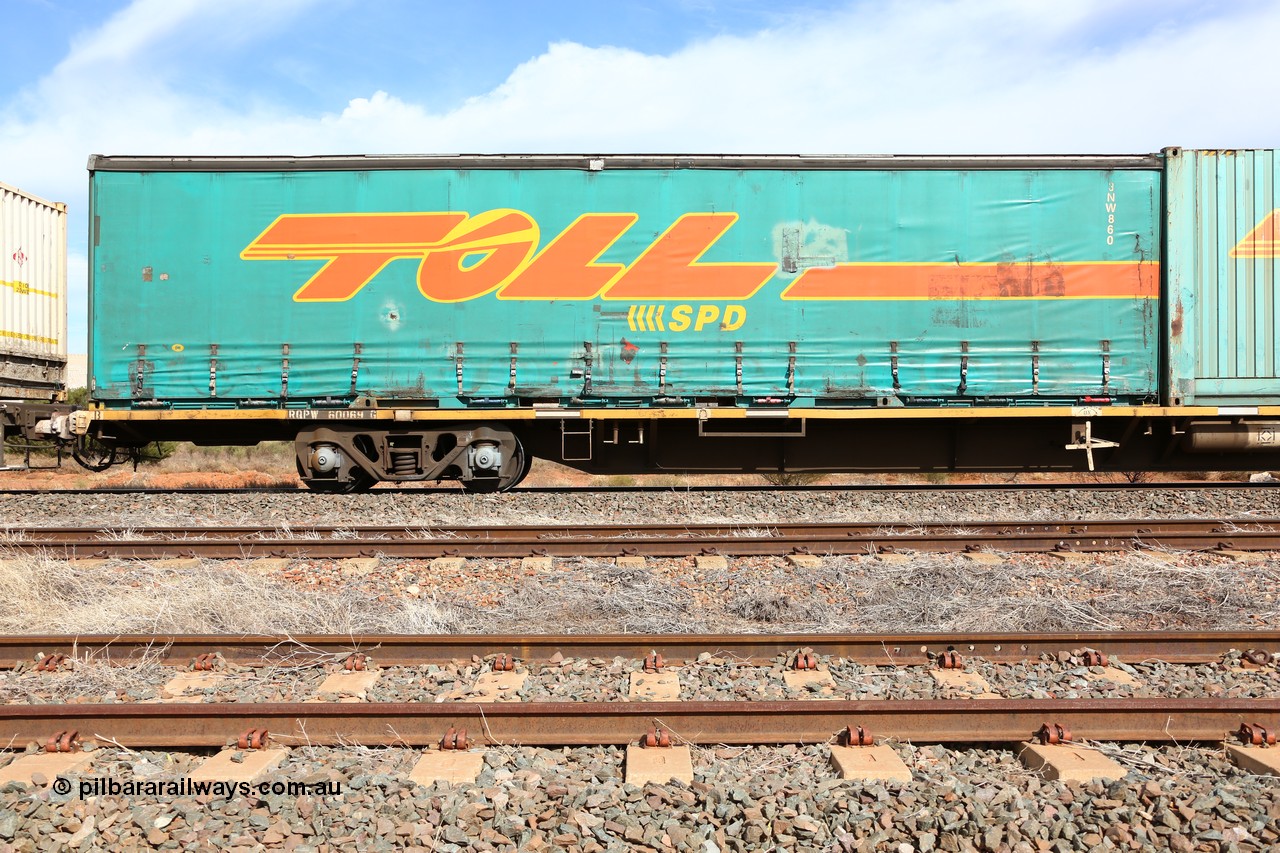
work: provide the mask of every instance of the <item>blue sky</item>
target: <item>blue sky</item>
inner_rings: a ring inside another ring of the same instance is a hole
[[[322,3],[296,3],[289,0],[263,0],[224,20],[228,25],[219,32],[182,35],[157,44],[132,60],[166,75],[171,85],[215,97],[234,98],[251,89],[255,96],[310,110],[332,109],[334,95],[375,92],[393,83],[430,109],[445,109],[501,83],[516,64],[543,53],[551,42],[570,41],[593,46],[618,45],[653,54],[669,53],[693,41],[721,35],[742,35],[842,6],[828,2],[794,3],[781,15],[778,2],[656,2],[605,4],[575,0],[560,2],[445,3],[409,0],[328,0]],[[6,0],[8,25],[25,37],[8,44],[2,89],[12,92],[32,83],[32,70],[46,69],[130,4],[125,0]],[[261,11],[275,4],[285,10],[264,18]]]
[[[0,0],[6,35],[0,74],[0,181],[70,205],[71,351],[85,350],[85,162],[90,154],[321,154],[409,152],[1136,153],[1165,147],[1273,147],[1280,144],[1280,110],[1275,110],[1275,45],[1280,42],[1280,4],[1271,0],[1054,0],[802,0],[795,2],[687,0],[451,3],[396,0]]]

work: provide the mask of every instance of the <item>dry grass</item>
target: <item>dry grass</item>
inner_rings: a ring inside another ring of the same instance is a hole
[[[637,633],[940,632],[1117,630],[1122,629],[1251,629],[1280,622],[1280,562],[1243,565],[1188,555],[1171,564],[1148,555],[1109,556],[1083,566],[1052,564],[1033,556],[987,565],[948,556],[920,555],[901,565],[863,558],[827,558],[822,568],[741,566],[725,571],[628,569],[589,559],[557,561],[556,571],[494,585],[483,576],[448,587],[447,598],[421,599],[384,595],[364,577],[336,587],[259,574],[209,561],[190,571],[123,562],[94,570],[42,558],[16,558],[0,562],[0,633],[215,633],[228,634]],[[413,581],[428,590],[436,586],[429,577]]]
[[[839,609],[817,596],[793,596],[765,590],[757,592],[744,592],[733,596],[726,606],[727,613],[748,622],[761,623],[765,630],[775,630],[786,632],[814,629],[822,631],[822,626],[834,624],[839,617]]]
[[[142,695],[151,695],[155,688],[173,676],[173,669],[163,663],[163,649],[158,648],[124,661],[112,658],[108,652],[95,653],[83,652],[72,657],[70,665],[75,672],[42,675],[36,674],[34,682],[30,676],[19,679],[0,680],[0,703],[19,702],[43,703],[47,702],[100,701],[104,702],[123,701]]]
[[[314,589],[209,561],[191,570],[165,569],[134,563],[90,569],[39,557],[7,557],[0,565],[0,634],[185,633],[259,634],[452,633],[457,628],[449,609],[430,600],[394,599],[380,603],[368,590],[352,585],[336,589]]]
[[[1144,554],[1105,559],[1081,568],[1039,564],[1027,559],[992,565],[975,564],[951,557],[921,557],[900,566],[872,560],[841,560],[825,571],[828,581],[834,576],[848,594],[850,603],[835,629],[873,631],[1063,631],[1174,627],[1209,629],[1241,629],[1273,624],[1280,615],[1280,603],[1268,593],[1280,587],[1280,570],[1274,562],[1244,567],[1220,561],[1167,563]]]
[[[486,609],[468,608],[462,618],[465,631],[497,633],[695,633],[709,630],[707,619],[711,614],[698,612],[693,595],[647,569],[633,569],[587,560],[578,560],[563,567],[554,575],[544,575],[527,581],[506,596],[510,605]]]
[[[296,472],[293,442],[264,442],[250,446],[228,446],[206,447],[180,442],[170,455],[151,468],[158,471],[190,473],[197,472],[232,473],[247,471],[254,471],[291,477]]]

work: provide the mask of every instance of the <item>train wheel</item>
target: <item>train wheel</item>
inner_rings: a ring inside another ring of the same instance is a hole
[[[300,478],[309,490],[319,493],[336,493],[345,494],[367,492],[377,483],[377,479],[358,468],[353,469],[351,479],[343,481],[331,479],[317,479],[308,477],[303,465],[299,461],[296,466]]]
[[[523,458],[523,463],[521,471],[515,481],[507,488],[513,488],[523,482],[530,472],[533,462],[533,456],[523,450],[521,446],[521,454]]]
[[[470,493],[478,494],[504,492],[510,490],[523,481],[530,471],[532,464],[532,456],[526,452],[521,444],[517,440],[516,444],[515,463],[512,467],[512,473],[505,476],[485,477],[474,477],[468,480],[461,481],[464,490]]]

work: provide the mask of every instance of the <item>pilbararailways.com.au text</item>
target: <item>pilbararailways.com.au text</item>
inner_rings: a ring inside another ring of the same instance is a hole
[[[193,780],[186,777],[170,780],[118,780],[108,777],[90,777],[77,780],[74,789],[80,798],[104,796],[185,797],[212,795],[228,798],[258,796],[341,796],[343,792],[341,781],[327,781],[312,783],[285,781],[244,782],[215,780]],[[54,792],[65,795],[72,793],[72,782],[63,776],[54,780]]]

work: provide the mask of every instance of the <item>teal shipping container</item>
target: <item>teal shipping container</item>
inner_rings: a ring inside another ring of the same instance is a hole
[[[1070,405],[1097,400],[1136,404],[1155,402],[1160,392],[1163,161],[1153,157],[420,157],[208,158],[95,157],[91,161],[91,395],[108,408],[280,408],[347,405],[360,399],[446,409],[564,404],[653,407],[700,404],[893,407]],[[1198,260],[1178,254],[1183,338],[1229,314],[1237,334],[1213,360],[1173,365],[1181,395],[1232,396],[1260,372],[1274,377],[1274,261]],[[1225,240],[1238,240],[1275,198],[1275,161],[1235,155],[1240,181],[1266,179]],[[1184,269],[1224,264],[1241,271],[1238,284],[1185,278]],[[1170,205],[1170,245],[1191,245],[1186,223]],[[1253,294],[1207,311],[1205,288]],[[1175,172],[1171,194],[1204,186]],[[1240,193],[1214,203],[1234,212]]]
[[[1280,364],[1277,360],[1277,338],[1280,328],[1280,156],[1277,150],[1165,150],[1167,164],[1168,278],[1167,302],[1169,354],[1166,377],[1172,406],[1241,406],[1247,415],[1254,406],[1280,404]]]

